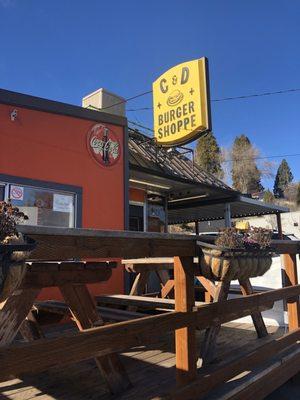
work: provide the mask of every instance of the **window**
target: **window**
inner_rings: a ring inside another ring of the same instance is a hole
[[[30,218],[26,223],[32,225],[52,226],[61,227],[75,227],[75,212],[76,194],[62,191],[28,186],[10,184],[8,190],[8,196],[11,200],[13,205],[16,206]]]
[[[129,206],[129,230],[132,231],[144,231],[144,204],[137,204],[131,203]]]

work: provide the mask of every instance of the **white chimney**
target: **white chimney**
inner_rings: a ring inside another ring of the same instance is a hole
[[[82,100],[82,107],[89,108],[93,109],[93,107],[107,113],[121,116],[126,117],[125,106],[126,104],[125,99],[102,88],[101,88],[86,96]]]

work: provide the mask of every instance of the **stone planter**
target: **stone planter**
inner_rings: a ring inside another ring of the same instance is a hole
[[[196,242],[201,247],[202,253],[199,258],[200,273],[205,277],[212,280],[219,281],[242,280],[263,275],[270,269],[272,262],[272,252],[269,250],[259,250],[231,249],[221,248],[213,244],[209,244],[204,242]]]

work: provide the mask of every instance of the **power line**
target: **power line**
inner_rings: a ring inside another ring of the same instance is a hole
[[[296,88],[294,89],[290,89],[277,91],[271,92],[264,92],[255,94],[238,96],[234,97],[228,97],[216,99],[212,99],[211,102],[218,102],[234,100],[244,99],[256,97],[270,96],[272,95],[283,94],[300,91],[300,88]],[[141,107],[143,108],[133,109],[128,109],[126,110],[130,112],[135,111],[149,110],[153,110],[153,107]],[[151,91],[147,92],[150,93]]]
[[[229,97],[217,99],[210,100],[213,102],[216,102],[232,100],[243,99],[255,97],[269,96],[271,95],[282,94],[287,93],[300,91],[300,88],[295,88],[297,89],[290,89],[277,91],[271,92],[265,92],[256,94],[239,96],[235,97]]]
[[[264,93],[248,95],[235,97],[230,97],[218,99],[213,99],[214,102],[241,99],[273,95],[286,93],[300,91],[300,87],[295,89],[290,89],[273,92],[264,92]],[[256,160],[289,157],[300,156],[300,153],[293,153],[295,154],[274,155],[261,157],[257,157],[245,159],[233,160],[224,160],[223,162],[243,161]],[[150,93],[153,91],[149,91],[142,93],[114,104],[100,109],[91,105],[88,106],[100,111],[131,100],[145,95]],[[141,124],[128,120],[129,123],[133,125],[141,128],[154,133],[154,130]],[[153,109],[152,107],[144,107],[144,108],[132,110],[126,110],[129,111],[133,111]]]
[[[154,130],[150,128],[137,123],[132,121],[128,120],[129,123],[133,125],[147,130],[151,132],[154,132]]]
[[[300,156],[300,153],[295,153],[293,154],[274,155],[261,157],[245,158],[244,159],[242,158],[234,160],[233,159],[229,160],[225,160],[222,162],[238,162],[243,161],[260,160],[264,159],[281,158],[297,156]]]

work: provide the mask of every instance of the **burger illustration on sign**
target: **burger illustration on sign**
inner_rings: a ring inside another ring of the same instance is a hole
[[[87,143],[88,149],[91,155],[95,161],[104,166],[112,166],[117,163],[120,157],[121,151],[120,143],[115,133],[109,128],[102,124],[95,124],[89,131],[87,137]]]
[[[174,106],[178,104],[182,101],[184,96],[182,92],[179,90],[174,90],[169,96],[167,100],[168,107],[169,106]]]

